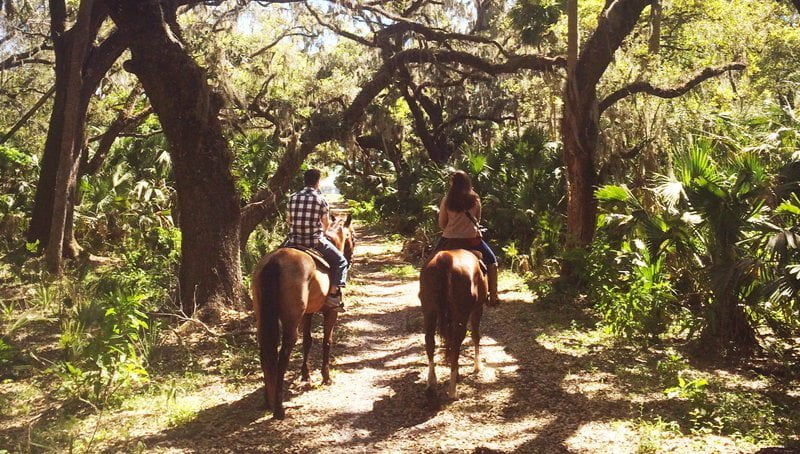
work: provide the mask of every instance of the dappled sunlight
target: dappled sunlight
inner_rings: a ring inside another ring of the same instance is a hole
[[[686,426],[662,423],[674,419],[663,391],[675,375],[654,370],[667,354],[662,351],[650,354],[612,347],[602,329],[592,328],[578,308],[553,308],[538,302],[517,277],[504,273],[500,285],[503,302],[498,308],[485,308],[481,325],[482,370],[474,373],[474,348],[469,332],[461,348],[457,400],[445,397],[450,371],[444,361],[441,340],[437,337],[435,397],[426,393],[427,369],[416,270],[386,251],[385,244],[375,239],[362,240],[361,248],[375,252],[371,257],[357,256],[353,280],[346,296],[347,311],[340,314],[332,348],[331,385],[321,385],[321,316],[313,319],[309,382],[300,380],[301,341],[295,345],[286,379],[286,420],[274,420],[264,406],[264,396],[255,337],[246,314],[234,324],[242,330],[221,343],[198,332],[190,337],[198,354],[191,363],[205,372],[151,385],[148,392],[129,400],[115,412],[85,417],[74,433],[94,433],[97,450],[126,452],[138,446],[161,452],[565,452],[656,452],[652,448],[682,451],[728,451],[748,445],[728,438],[703,435],[701,445]],[[765,381],[716,370],[730,386],[744,390],[761,389]],[[671,360],[661,367],[672,367],[680,361]],[[191,366],[166,362],[176,369]]]
[[[625,399],[625,394],[614,385],[615,378],[612,374],[595,371],[581,371],[577,373],[572,373],[565,375],[562,384],[564,391],[571,394],[580,394],[588,398],[602,397],[608,399]]]
[[[344,322],[344,326],[345,326],[355,332],[376,332],[387,331],[388,327],[383,326],[367,320],[359,319]]]
[[[727,437],[706,435],[701,443],[691,437],[686,436],[663,424],[651,424],[637,425],[627,421],[616,420],[603,422],[590,422],[583,425],[570,437],[566,440],[565,445],[570,449],[579,451],[588,446],[592,446],[592,452],[606,453],[675,452],[711,453],[728,452],[742,452],[755,451],[756,447],[744,441],[735,442]]]
[[[594,452],[612,453],[637,452],[638,447],[637,440],[638,437],[635,431],[629,427],[614,421],[609,422],[591,422],[584,424],[576,430],[574,434],[568,438],[565,442],[566,447],[577,450],[583,447],[591,446]],[[627,447],[627,449],[619,449],[623,446]]]

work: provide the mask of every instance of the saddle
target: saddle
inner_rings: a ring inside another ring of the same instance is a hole
[[[433,254],[440,250],[445,250],[464,249],[476,256],[479,262],[479,264],[482,274],[486,275],[487,271],[487,267],[483,260],[483,256],[480,251],[472,249],[474,246],[474,239],[468,238],[463,239],[461,238],[442,238],[442,242],[440,243],[439,247],[434,250]]]
[[[319,269],[324,272],[329,272],[331,269],[330,265],[316,249],[295,245],[290,246],[282,246],[285,247],[295,249],[303,252],[309,255],[315,262],[318,268]]]

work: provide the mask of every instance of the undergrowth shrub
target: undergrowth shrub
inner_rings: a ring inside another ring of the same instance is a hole
[[[586,269],[588,273],[584,278],[589,284],[589,299],[602,316],[605,325],[608,331],[620,337],[631,340],[655,340],[667,330],[670,322],[669,309],[675,298],[673,289],[664,270],[664,258],[652,258],[642,242],[636,240],[631,243],[625,242],[619,250],[613,252],[607,244],[600,242],[590,252]]]
[[[140,270],[125,270],[106,273],[100,276],[89,274],[82,284],[82,289],[70,291],[68,306],[63,309],[61,316],[59,343],[65,354],[65,359],[54,364],[50,371],[61,379],[58,388],[64,396],[86,400],[97,405],[104,405],[116,402],[125,392],[138,384],[147,382],[149,376],[146,369],[149,353],[157,340],[158,324],[147,313],[157,308],[151,281],[147,273]]]
[[[767,326],[778,338],[791,339],[798,329],[800,284],[794,271],[798,265],[800,237],[800,201],[796,192],[800,186],[800,172],[795,171],[800,154],[785,150],[783,142],[756,152],[728,139],[697,136],[678,146],[664,175],[653,175],[650,185],[632,190],[624,185],[605,185],[595,192],[602,213],[598,219],[598,236],[584,262],[583,274],[593,303],[613,333],[628,339],[654,339],[672,326],[710,354],[723,354],[752,351],[757,341],[756,330]],[[783,161],[772,155],[783,153]]]

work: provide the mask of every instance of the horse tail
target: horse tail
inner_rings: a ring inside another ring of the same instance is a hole
[[[452,281],[453,269],[453,257],[449,254],[445,254],[439,257],[437,264],[437,279],[441,284],[439,293],[436,298],[438,318],[437,316],[439,334],[443,341],[448,362],[452,357],[453,349],[457,348],[452,340],[452,315],[451,310],[454,306],[454,301]]]
[[[265,375],[265,382],[273,383],[277,378],[273,375],[277,372],[278,354],[278,345],[280,337],[279,326],[279,311],[278,296],[280,292],[279,286],[280,266],[275,260],[270,260],[263,268],[258,278],[258,284],[260,288],[259,311],[260,315],[257,328],[260,335],[260,359]],[[273,400],[270,404],[274,404],[274,389],[268,385],[267,389],[268,399]]]

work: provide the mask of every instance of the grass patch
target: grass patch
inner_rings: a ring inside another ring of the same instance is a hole
[[[381,270],[382,273],[388,274],[394,277],[402,279],[413,279],[417,278],[419,274],[419,270],[415,266],[408,264],[404,264],[400,265],[390,265],[384,266]]]

